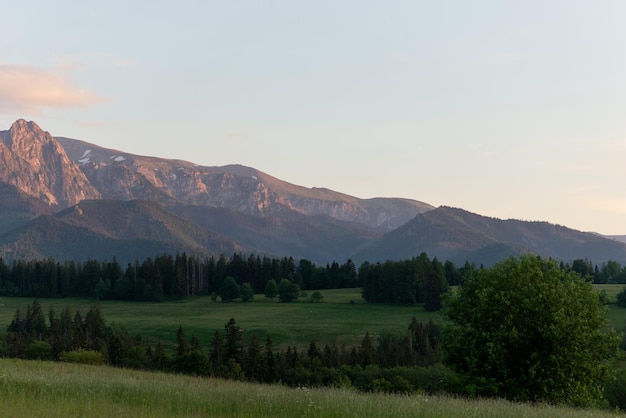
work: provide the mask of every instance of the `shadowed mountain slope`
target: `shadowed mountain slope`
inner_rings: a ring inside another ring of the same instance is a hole
[[[403,226],[387,234],[355,257],[358,260],[367,260],[406,259],[423,252],[443,260],[448,259],[458,264],[467,261],[490,265],[511,255],[531,253],[566,261],[587,258],[597,263],[609,260],[626,262],[626,244],[591,233],[580,232],[566,227],[542,222],[530,222],[515,220],[504,220],[482,216],[459,209],[447,207],[441,207],[435,210],[421,214]]]
[[[187,220],[178,217],[164,210],[156,203],[145,201],[117,201],[95,200],[81,202],[54,215],[43,215],[0,236],[0,251],[10,258],[27,258],[52,257],[58,260],[83,260],[88,258],[111,259],[115,256],[119,261],[130,261],[165,253],[185,252],[195,254],[204,255],[236,252],[244,249],[228,238],[202,228]]]

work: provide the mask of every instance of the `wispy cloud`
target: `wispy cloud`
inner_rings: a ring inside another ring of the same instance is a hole
[[[104,101],[104,99],[92,91],[74,86],[60,72],[41,69],[25,65],[16,65],[0,63],[0,113],[20,111],[25,111],[36,114],[40,113],[45,108],[61,108],[84,107]]]

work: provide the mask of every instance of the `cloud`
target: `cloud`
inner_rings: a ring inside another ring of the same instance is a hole
[[[38,114],[44,108],[63,108],[84,107],[105,101],[101,97],[91,91],[73,86],[68,80],[58,73],[29,66],[0,63],[0,113],[11,111],[26,111]]]

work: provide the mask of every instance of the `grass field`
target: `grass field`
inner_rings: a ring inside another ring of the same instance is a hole
[[[141,302],[101,301],[101,309],[109,325],[116,324],[125,327],[131,335],[141,335],[148,339],[159,339],[169,345],[173,345],[177,328],[183,326],[186,336],[196,335],[207,350],[215,330],[223,331],[225,325],[232,316],[245,331],[244,342],[254,334],[262,341],[269,333],[276,348],[284,348],[288,346],[307,347],[313,338],[318,344],[335,344],[350,347],[359,343],[367,331],[373,338],[383,332],[406,332],[412,317],[425,322],[431,319],[439,324],[444,321],[442,314],[425,312],[422,306],[401,306],[381,304],[368,304],[360,297],[360,289],[321,290],[324,299],[318,303],[305,302],[287,303],[265,300],[262,295],[256,295],[254,301],[249,303],[235,302],[228,303],[214,302],[208,297],[196,297],[183,300],[158,303]],[[32,298],[16,298],[0,297],[0,338],[4,337],[6,329],[17,309],[32,303]],[[66,298],[62,299],[39,299],[45,314],[53,304],[57,313],[69,305],[73,313],[79,307],[83,315],[95,301],[91,299]],[[608,319],[616,329],[621,330],[626,326],[626,310],[610,303]],[[623,289],[623,285],[597,285],[598,290],[604,290],[611,301]]]
[[[375,336],[383,332],[406,332],[413,315],[424,322],[431,318],[438,323],[444,320],[440,313],[426,313],[421,306],[403,306],[368,304],[360,297],[360,289],[340,289],[336,290],[321,291],[324,298],[320,303],[305,302],[287,303],[265,300],[262,295],[256,295],[254,301],[246,303],[238,302],[225,303],[212,301],[210,297],[196,297],[183,300],[158,303],[111,301],[103,301],[100,306],[108,324],[118,324],[126,328],[131,335],[141,335],[150,339],[154,338],[173,344],[177,328],[182,325],[188,339],[194,333],[199,339],[206,349],[216,330],[223,331],[225,325],[232,316],[245,331],[244,340],[255,334],[263,341],[269,333],[276,348],[285,348],[289,345],[306,348],[313,339],[319,344],[345,344],[350,347],[359,343],[366,331]],[[4,337],[6,329],[17,309],[32,303],[32,298],[15,298],[1,297],[0,302],[0,338]],[[83,315],[95,301],[88,299],[67,298],[63,299],[39,299],[45,314],[52,304],[57,312],[69,305],[73,313],[79,307]]]
[[[213,379],[119,369],[103,366],[99,367],[60,363],[0,359],[0,417],[64,417],[198,417],[205,416],[228,417],[400,417],[456,418],[523,417],[528,418],[539,417],[604,418],[620,416],[618,413],[591,409],[584,410],[553,406],[512,403],[501,400],[469,400],[418,395],[406,396],[358,393],[352,390],[324,389],[291,389],[277,385],[259,385]]]

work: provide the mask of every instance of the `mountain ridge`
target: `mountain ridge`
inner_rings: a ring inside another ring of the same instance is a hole
[[[218,167],[201,166],[187,161],[141,156],[101,147],[82,141],[58,136],[59,141],[73,161],[78,162],[91,183],[95,185],[105,199],[150,199],[166,205],[178,203],[216,207],[234,208],[242,212],[259,216],[279,215],[292,210],[307,215],[327,215],[343,221],[362,223],[366,226],[388,231],[401,225],[421,212],[435,208],[426,203],[404,198],[381,198],[363,199],[324,188],[306,188],[276,178],[257,169],[235,164]],[[118,178],[125,178],[130,184],[129,188],[119,183]]]
[[[129,260],[170,252],[185,251],[203,256],[242,251],[273,256],[294,256],[322,264],[337,260],[374,261],[409,258],[425,252],[430,256],[462,263],[466,261],[489,265],[508,256],[530,252],[567,261],[577,258],[589,258],[601,262],[611,259],[626,263],[626,242],[547,223],[489,218],[460,209],[443,206],[436,208],[424,202],[401,198],[382,198],[362,199],[322,187],[308,188],[284,181],[254,168],[235,164],[218,167],[202,166],[188,161],[137,155],[103,147],[81,140],[52,136],[34,123],[18,119],[8,131],[0,131],[0,192],[5,198],[0,204],[0,257],[112,258]]]
[[[370,259],[376,254],[384,259],[396,259],[409,258],[420,250],[457,263],[469,261],[490,265],[509,255],[518,255],[530,253],[566,261],[589,258],[599,263],[611,260],[626,262],[626,245],[622,242],[591,233],[579,231],[563,226],[541,221],[524,221],[513,219],[500,219],[478,215],[462,209],[442,206],[434,210],[420,214],[404,225],[384,235],[373,246],[375,250],[365,250],[355,257],[359,259]]]

